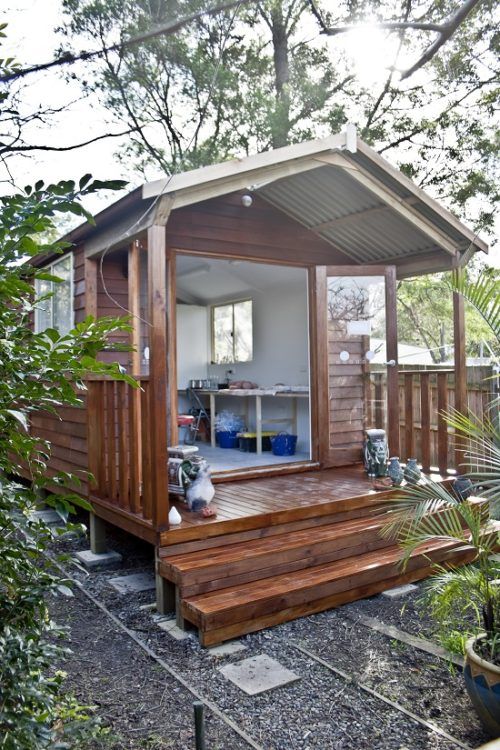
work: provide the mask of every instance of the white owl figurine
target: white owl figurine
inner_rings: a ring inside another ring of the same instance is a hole
[[[196,479],[190,484],[186,491],[186,499],[188,506],[191,511],[199,511],[209,506],[215,494],[215,490],[211,480],[211,469],[205,460],[200,466]]]

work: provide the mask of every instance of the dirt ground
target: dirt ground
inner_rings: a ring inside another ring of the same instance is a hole
[[[228,656],[217,656],[198,645],[195,631],[180,642],[160,628],[153,610],[145,607],[154,601],[154,590],[132,595],[119,594],[108,584],[111,576],[153,571],[153,548],[115,530],[110,536],[110,546],[123,554],[121,567],[88,574],[72,565],[69,558],[63,563],[67,571],[113,615],[162,660],[195,692],[211,705],[206,710],[207,750],[254,748],[267,750],[449,750],[453,748],[476,748],[488,740],[471,709],[459,671],[451,669],[447,662],[356,622],[359,615],[368,615],[409,633],[429,636],[429,624],[421,621],[414,594],[394,601],[378,596],[240,638],[245,649]],[[56,621],[68,626],[71,655],[63,666],[68,675],[67,687],[84,703],[94,705],[96,713],[110,729],[109,737],[95,747],[117,750],[132,748],[194,750],[193,693],[152,658],[126,632],[76,587],[72,598],[59,597],[51,604]],[[300,680],[256,696],[248,696],[221,674],[219,666],[265,653],[296,673]],[[69,554],[88,545],[85,540],[58,542],[57,548]],[[243,736],[225,722],[224,717],[239,727]]]

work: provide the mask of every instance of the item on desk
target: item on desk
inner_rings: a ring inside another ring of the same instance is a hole
[[[211,480],[211,472],[210,467],[205,460],[199,466],[196,478],[186,489],[186,498],[188,506],[191,511],[199,511],[209,506],[215,494],[215,490]]]
[[[229,390],[250,390],[258,388],[257,384],[251,381],[245,380],[239,380],[235,381],[231,381],[229,384]]]

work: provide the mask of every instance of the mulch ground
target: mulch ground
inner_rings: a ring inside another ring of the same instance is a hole
[[[240,638],[246,649],[230,656],[216,657],[208,650],[200,648],[194,632],[186,640],[178,641],[159,628],[151,610],[140,609],[154,600],[154,591],[133,595],[119,595],[108,583],[112,576],[153,570],[153,549],[118,531],[112,531],[109,545],[124,554],[122,566],[111,571],[89,573],[71,567],[70,574],[186,681],[234,722],[265,750],[447,750],[466,746],[475,748],[487,741],[465,694],[461,675],[444,661],[354,622],[359,614],[370,615],[414,634],[429,635],[429,623],[421,623],[415,595],[395,601],[375,597]],[[74,598],[61,597],[53,602],[54,617],[69,628],[69,645],[73,653],[64,663],[69,688],[84,703],[96,706],[96,714],[111,730],[103,746],[108,750],[127,748],[194,750],[193,695],[143,651],[118,625],[76,588]],[[259,654],[268,654],[300,676],[298,681],[251,698],[221,675],[219,666]],[[207,750],[237,750],[251,746],[207,708]],[[456,738],[460,745],[417,723],[402,712],[341,677],[296,647],[301,647]],[[85,545],[85,540],[59,542],[57,548],[69,553]]]

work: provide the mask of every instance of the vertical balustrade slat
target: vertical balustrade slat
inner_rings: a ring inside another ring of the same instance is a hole
[[[116,440],[116,421],[115,400],[116,384],[113,380],[105,382],[106,392],[106,405],[107,427],[107,448],[108,486],[108,496],[111,501],[115,501],[117,494],[117,463]]]
[[[129,509],[129,474],[128,451],[128,443],[127,424],[128,420],[127,409],[127,403],[128,387],[126,383],[118,383],[118,397],[117,402],[119,419],[118,426],[119,433],[118,438],[119,470],[119,505],[125,509]]]
[[[443,415],[447,408],[448,398],[447,383],[449,375],[445,372],[438,372],[437,377],[437,396],[438,418],[438,466],[441,474],[446,474],[448,466],[448,434],[447,425]]]
[[[152,516],[152,489],[151,485],[152,467],[151,462],[150,439],[149,421],[150,415],[150,393],[149,382],[144,382],[141,397],[141,432],[142,454],[142,509],[143,517],[147,520],[151,520]]]
[[[133,512],[139,513],[141,509],[140,496],[141,468],[141,447],[140,432],[141,420],[140,416],[141,402],[141,392],[139,387],[133,389],[129,387],[129,423],[130,437],[129,444],[130,478],[130,505]]]
[[[414,420],[413,417],[413,406],[414,402],[413,395],[413,373],[405,373],[404,378],[405,410],[405,444],[406,458],[415,458]]]
[[[431,433],[430,410],[430,374],[422,371],[419,376],[420,380],[420,394],[421,416],[421,454],[422,468],[424,472],[430,472],[431,460]]]

